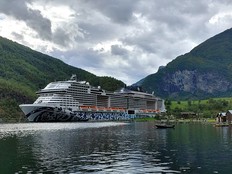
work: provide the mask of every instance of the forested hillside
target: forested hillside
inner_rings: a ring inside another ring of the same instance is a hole
[[[211,97],[228,97],[232,96],[232,33],[232,29],[229,29],[207,40],[192,50],[188,53],[180,56],[175,59],[171,62],[167,64],[167,66],[161,69],[156,73],[150,75],[143,79],[138,83],[142,85],[145,90],[150,91],[154,91],[156,95],[164,98],[168,98],[178,100],[185,99],[205,99]]]
[[[5,122],[8,121],[19,121],[24,119],[23,115],[18,106],[18,104],[25,103],[32,103],[36,97],[35,92],[39,89],[45,87],[49,82],[53,81],[69,79],[72,74],[76,74],[79,81],[80,80],[84,80],[89,81],[91,85],[96,86],[100,86],[105,89],[113,91],[125,85],[123,82],[111,77],[99,77],[93,74],[79,68],[74,67],[66,64],[60,60],[41,53],[33,50],[29,48],[4,38],[0,37],[0,119]]]

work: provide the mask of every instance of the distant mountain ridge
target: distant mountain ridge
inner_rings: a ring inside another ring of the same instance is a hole
[[[196,47],[186,54],[179,56],[164,67],[158,70],[158,72],[154,74],[148,76],[136,83],[141,85],[147,91],[154,91],[156,95],[164,98],[183,99],[202,99],[210,97],[219,97],[232,96],[232,29],[229,29],[207,40]]]
[[[0,120],[7,121],[11,120],[15,121],[21,112],[17,104],[26,103],[32,103],[36,97],[35,92],[39,89],[45,87],[49,82],[57,80],[65,80],[70,78],[72,74],[76,74],[78,79],[88,81],[91,85],[96,86],[100,86],[104,89],[112,91],[124,86],[123,82],[111,77],[99,77],[93,74],[79,68],[74,67],[66,64],[60,60],[52,57],[33,50],[29,48],[7,39],[0,36]]]

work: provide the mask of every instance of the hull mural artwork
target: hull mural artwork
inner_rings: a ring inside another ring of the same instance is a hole
[[[62,110],[62,108],[42,107],[35,110],[34,110],[26,115],[29,121],[36,122],[76,122],[92,120],[125,120],[134,119],[135,117],[135,115],[130,115],[126,113],[114,113],[94,112],[80,112],[76,111]]]

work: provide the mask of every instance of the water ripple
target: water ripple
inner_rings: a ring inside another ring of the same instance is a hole
[[[136,173],[140,174],[149,173],[180,173],[184,171],[191,171],[192,167],[185,162],[180,164],[179,161],[180,149],[167,141],[173,142],[168,133],[174,133],[175,130],[167,132],[154,129],[152,123],[135,123],[103,122],[101,123],[41,123],[9,124],[2,124],[0,127],[0,173],[71,173],[75,174],[82,173],[95,173],[99,174],[112,173]],[[192,151],[189,157],[195,154]],[[183,153],[187,153],[183,147]]]
[[[95,128],[110,127],[115,126],[126,125],[129,123],[119,122],[94,122],[80,123],[76,122],[74,123],[27,123],[7,124],[0,124],[0,138],[17,135],[18,136],[25,136],[29,134],[31,134],[42,131],[51,132],[53,131],[54,132],[61,130],[69,130],[80,129]]]

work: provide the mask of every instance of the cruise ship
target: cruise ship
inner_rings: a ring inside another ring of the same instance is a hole
[[[126,120],[148,115],[152,116],[158,113],[165,111],[164,101],[161,99],[153,95],[142,91],[141,87],[131,86],[126,86],[116,91],[112,92],[104,90],[100,86],[96,87],[92,86],[86,81],[77,81],[76,75],[72,75],[71,79],[64,81],[57,81],[49,83],[45,88],[38,91],[37,93],[38,97],[36,101],[32,104],[23,104],[19,105],[19,106],[26,116],[30,122],[68,122],[77,121],[100,120]]]

